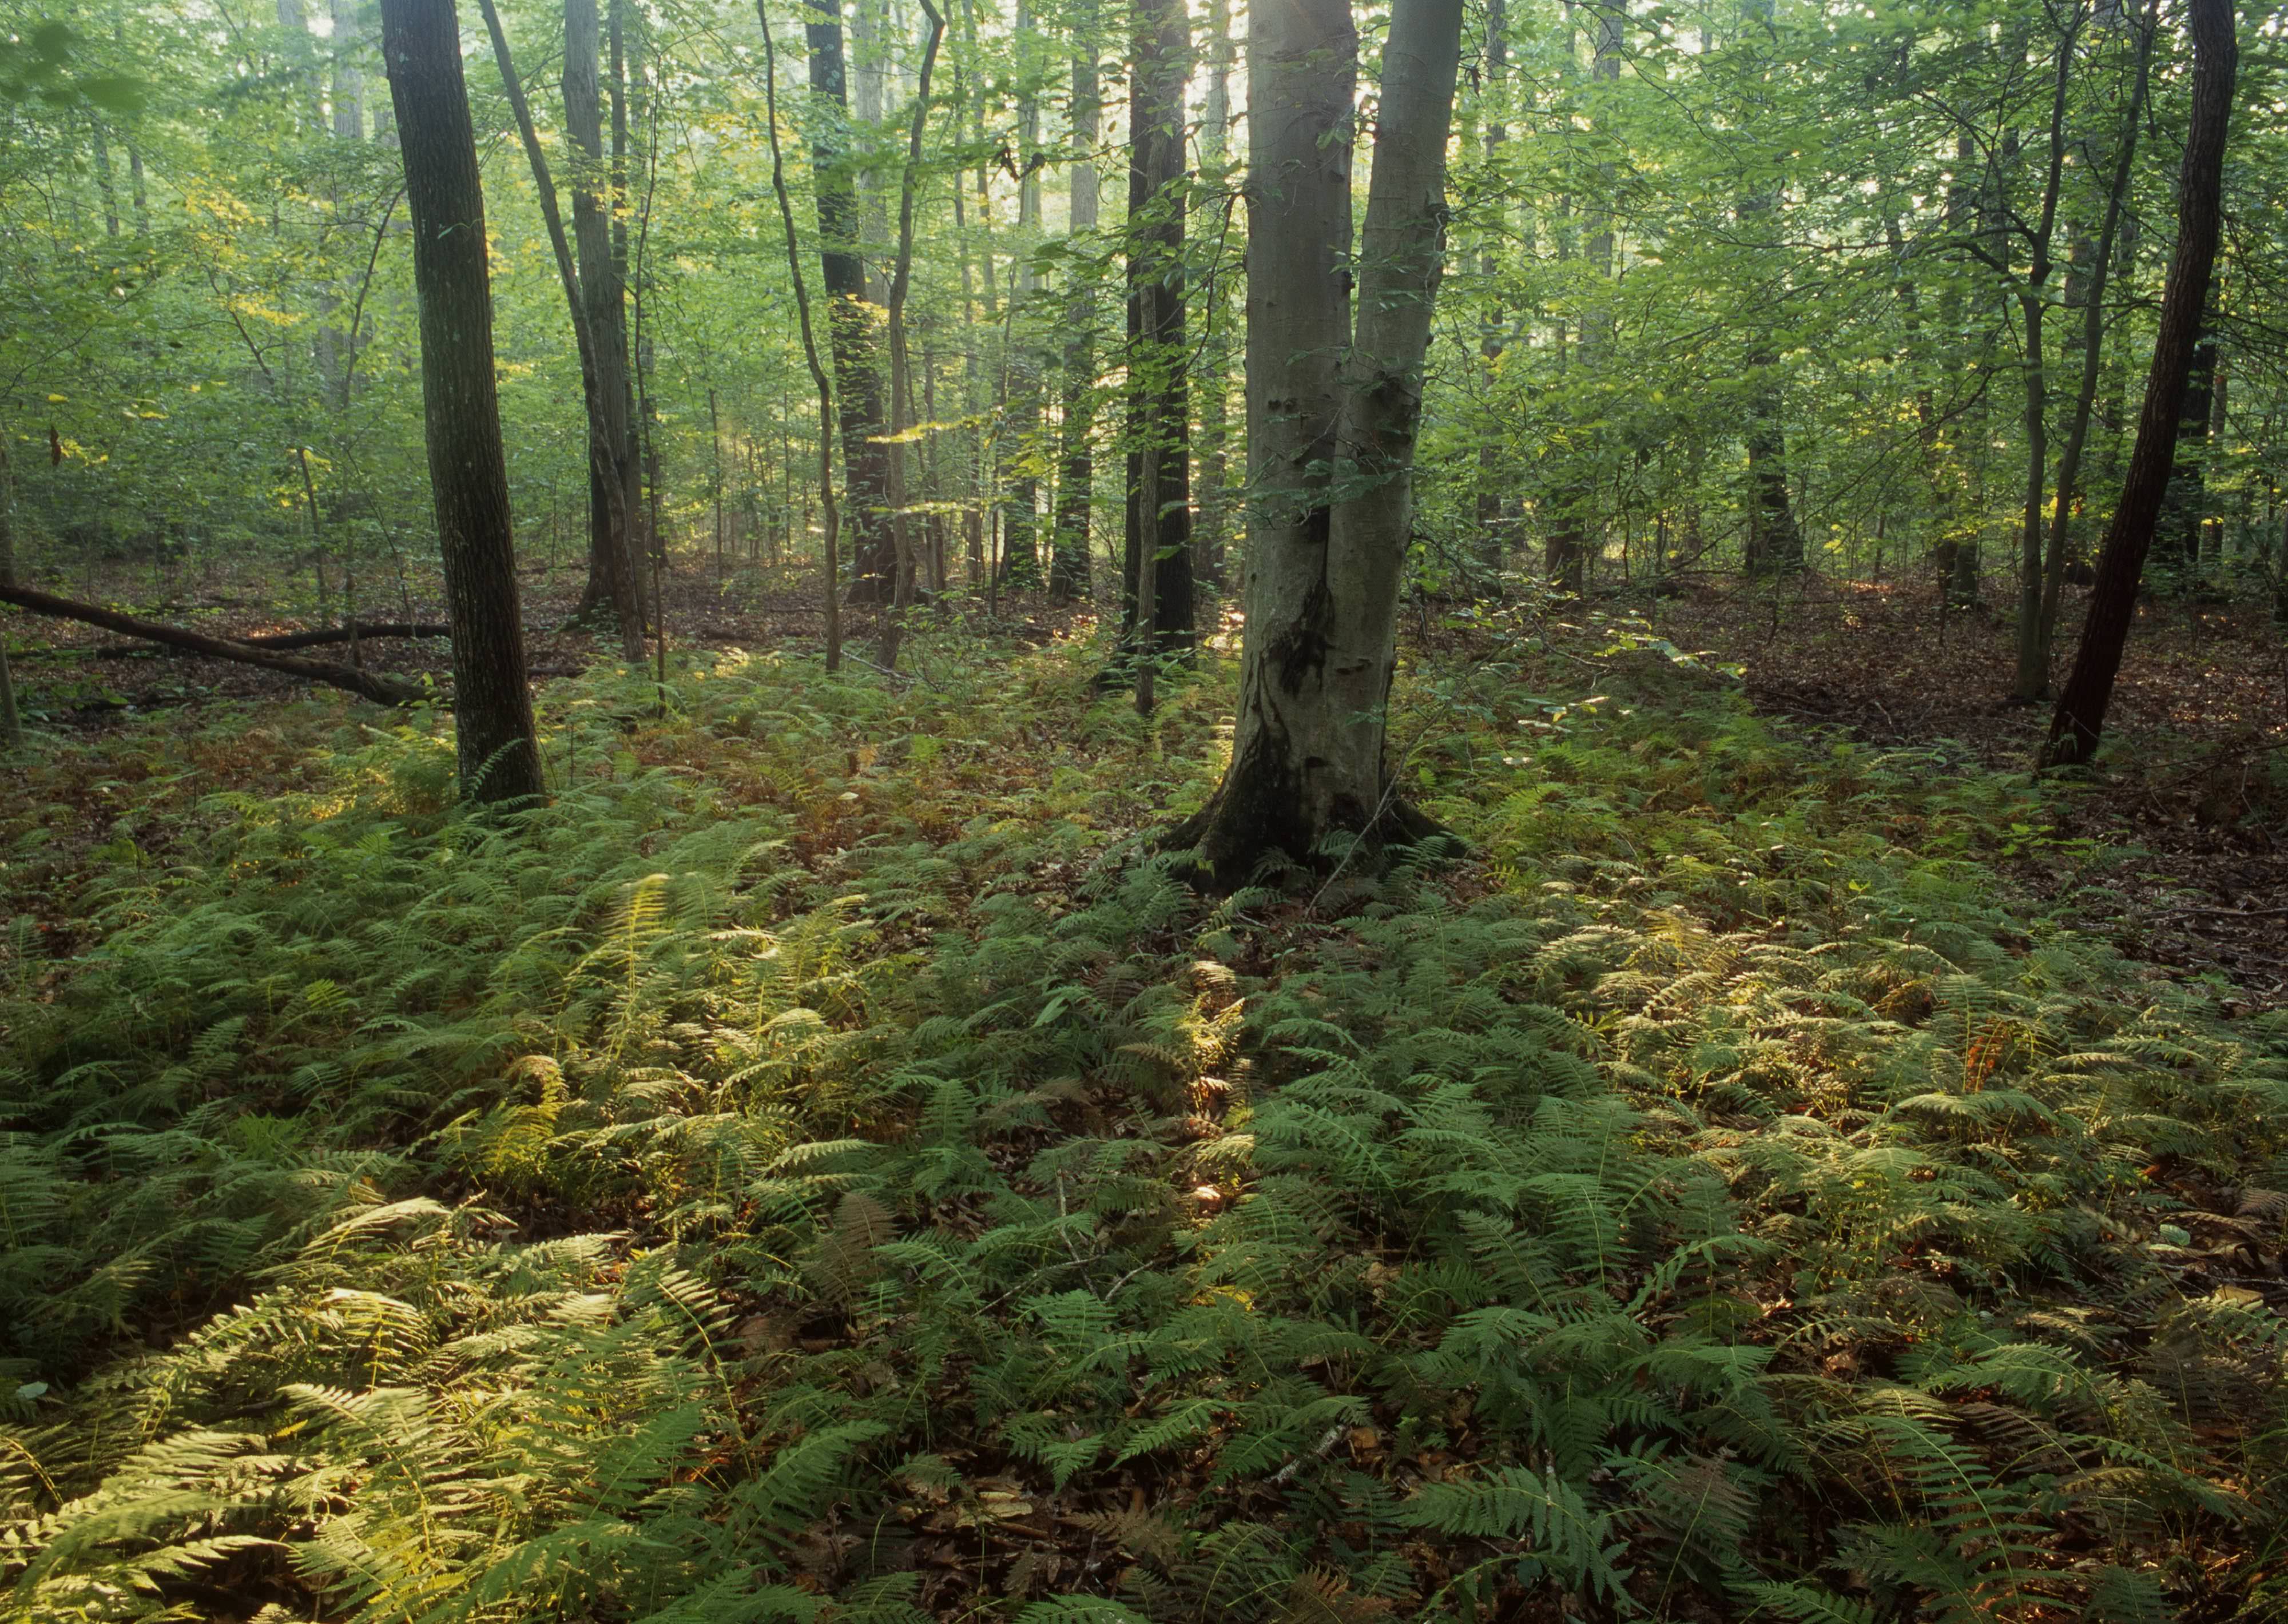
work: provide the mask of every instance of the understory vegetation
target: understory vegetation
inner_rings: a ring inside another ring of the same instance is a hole
[[[0,1145],[0,1596],[25,1619],[711,1620],[2032,1619],[2275,1616],[2288,1602],[2276,1274],[2288,1188],[2288,1024],[2235,1018],[1999,890],[1995,858],[2035,850],[2099,889],[2122,879],[2123,853],[2053,839],[2045,799],[2089,792],[1990,773],[1941,749],[1877,751],[1759,720],[1725,680],[1621,628],[1537,636],[1499,617],[1403,674],[1389,736],[1408,793],[1471,844],[1461,862],[1278,873],[1222,901],[1196,897],[1146,836],[1213,788],[1232,672],[1212,658],[1148,720],[1092,693],[1089,649],[917,638],[906,677],[828,677],[798,655],[700,655],[666,685],[606,666],[549,691],[541,722],[552,804],[505,815],[455,804],[449,730],[423,713],[385,730],[322,698],[57,748],[8,793],[12,886],[68,888],[84,935],[7,953]],[[51,802],[71,786],[131,808],[98,850],[44,856]]]

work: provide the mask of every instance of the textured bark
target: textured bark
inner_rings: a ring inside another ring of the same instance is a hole
[[[1243,883],[1268,857],[1310,862],[1346,835],[1373,847],[1427,834],[1431,826],[1399,797],[1385,761],[1383,717],[1395,662],[1397,591],[1406,549],[1411,464],[1431,307],[1442,249],[1444,162],[1458,56],[1461,0],[1395,0],[1386,49],[1355,336],[1348,307],[1350,125],[1356,41],[1347,0],[1303,0],[1254,9],[1250,46],[1251,176],[1248,392],[1254,491],[1245,638],[1232,762],[1215,799],[1169,838],[1194,850],[1209,879],[1225,887]]]
[[[1189,73],[1189,30],[1182,0],[1138,0],[1131,82],[1128,252],[1128,456],[1124,558],[1124,625],[1132,646],[1173,651],[1189,647],[1195,625],[1190,532],[1188,361],[1186,352],[1184,88]]]
[[[382,0],[383,46],[399,130],[414,244],[428,457],[452,646],[457,757],[464,794],[493,802],[540,796],[544,791],[526,670],[504,458],[498,416],[482,193],[452,0]]]
[[[874,321],[859,241],[858,196],[846,164],[847,106],[839,0],[810,0],[806,30],[813,106],[810,130],[819,226],[822,281],[828,305],[828,329],[844,455],[845,517],[854,538],[853,602],[886,603],[894,591],[895,545],[889,521],[887,449],[881,442],[886,416],[873,335]]]
[[[418,685],[351,666],[303,657],[234,639],[211,637],[62,598],[0,580],[0,601],[44,615],[88,624],[195,654],[269,669],[305,680],[337,687],[382,704],[407,704],[421,697],[424,692]]]
[[[591,337],[594,378],[584,389],[592,426],[589,439],[590,573],[579,607],[583,615],[608,604],[626,641],[631,623],[641,636],[631,449],[630,384],[623,277],[611,242],[613,212],[607,199],[599,60],[600,21],[596,0],[566,0],[564,13],[565,58],[561,83],[568,132],[576,148],[572,177],[572,233],[579,274],[576,294]]]
[[[1098,300],[1088,272],[1072,269],[1065,303],[1066,341],[1062,361],[1062,413],[1049,584],[1052,598],[1061,603],[1089,595],[1091,578],[1089,548],[1094,474],[1092,442],[1096,387],[1095,357]],[[1075,238],[1097,229],[1100,208],[1100,182],[1094,157],[1101,137],[1102,111],[1095,0],[1082,0],[1083,9],[1075,16],[1071,75],[1072,161],[1069,171],[1069,226]]]
[[[2039,764],[2049,766],[2086,762],[2100,741],[2133,614],[2141,571],[2161,513],[2202,323],[2220,227],[2221,176],[2237,61],[2232,0],[2188,0],[2187,15],[2196,54],[2191,109],[2178,186],[2178,242],[2165,286],[2145,398],[2123,492],[2101,550],[2090,605],[2072,670],[2054,716]]]

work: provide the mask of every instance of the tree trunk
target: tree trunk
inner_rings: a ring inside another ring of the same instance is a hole
[[[602,383],[598,365],[598,338],[592,329],[559,210],[552,179],[512,59],[507,38],[493,0],[480,0],[505,91],[535,180],[537,194],[575,334],[582,374],[592,470],[600,460],[608,463],[617,453],[608,435],[601,400]],[[637,598],[632,553],[624,548],[624,568],[614,576],[614,602],[624,656],[632,661],[642,657],[640,606]],[[616,527],[624,535],[627,519],[623,507]]]
[[[8,447],[8,431],[5,423],[0,423],[0,588],[14,585],[13,467]],[[8,655],[4,622],[0,624],[0,749],[12,753],[21,746],[21,725]]]
[[[1480,558],[1491,583],[1497,583],[1506,559],[1500,464],[1501,436],[1491,400],[1503,348],[1503,314],[1498,307],[1489,310],[1481,345],[1488,400],[1487,422],[1480,439],[1475,504]],[[1493,172],[1508,134],[1502,116],[1507,60],[1505,0],[1488,0],[1485,16],[1485,60],[1481,94],[1488,104],[1482,145],[1490,186],[1498,188],[1500,181]],[[1490,291],[1498,270],[1498,259],[1490,242],[1479,266]]]
[[[2084,326],[2080,342],[2082,371],[2066,440],[2058,465],[2039,621],[2041,659],[2046,673],[2050,663],[2069,554],[2072,506],[2080,485],[2080,469],[2101,371],[2105,330],[2103,299],[2131,181],[2140,123],[2149,90],[2151,49],[2157,28],[2158,0],[2150,0],[2137,43],[2133,92],[2116,148],[2114,166],[2099,239],[2091,254],[2081,294]]]
[[[860,222],[856,186],[846,167],[847,104],[839,0],[809,0],[808,42],[810,85],[816,103],[811,123],[813,166],[818,212],[822,281],[828,303],[828,332],[838,403],[838,427],[844,452],[846,518],[853,535],[852,602],[884,603],[895,593],[895,542],[889,522],[887,448],[883,443],[884,401],[873,338],[874,320],[859,242]]]
[[[910,282],[917,176],[922,155],[933,72],[943,35],[943,19],[929,0],[919,0],[930,25],[919,72],[905,156],[902,168],[894,270],[888,290],[887,321],[891,373],[891,432],[888,448],[888,494],[896,558],[896,571],[891,610],[884,618],[880,662],[886,669],[894,669],[904,617],[915,600],[918,558],[905,491],[910,359],[905,313]]]
[[[1128,245],[1128,487],[1124,558],[1126,589],[1124,622],[1132,648],[1173,652],[1190,646],[1195,624],[1189,535],[1188,359],[1185,351],[1185,119],[1183,94],[1189,71],[1189,30],[1182,0],[1139,0],[1131,88]]]
[[[1203,279],[1200,319],[1204,329],[1197,361],[1197,455],[1199,479],[1192,549],[1195,580],[1220,591],[1226,585],[1226,554],[1230,537],[1231,495],[1228,471],[1228,396],[1233,348],[1229,337],[1227,265],[1219,255]],[[1231,118],[1229,80],[1235,57],[1229,0],[1211,0],[1204,38],[1208,59],[1207,84],[1200,115],[1198,140],[1206,184],[1212,191],[1226,183]]]
[[[831,382],[819,354],[806,282],[803,274],[797,227],[786,183],[776,100],[775,51],[766,0],[757,0],[757,12],[765,46],[767,131],[772,160],[772,182],[783,224],[790,283],[795,297],[804,356],[815,389],[818,409],[818,477],[823,529],[825,667],[830,675],[838,670],[840,657],[840,597],[838,579],[839,512],[833,475],[832,451],[835,426]]]
[[[600,22],[596,0],[564,0],[565,59],[561,82],[568,133],[576,149],[572,180],[572,229],[578,269],[578,296],[591,335],[595,377],[585,400],[592,419],[590,440],[590,574],[579,606],[582,615],[608,604],[626,645],[640,641],[641,623],[630,463],[629,366],[622,275],[612,248],[612,209],[607,199],[600,68]]]
[[[2053,766],[2089,761],[2100,741],[2135,607],[2140,578],[2167,490],[2171,463],[2201,329],[2220,226],[2221,174],[2238,58],[2231,0],[2188,0],[2187,15],[2196,54],[2191,109],[2178,187],[2179,238],[2163,295],[2145,400],[2123,492],[2101,549],[2092,598],[2072,670],[2058,704],[2038,764]]]
[[[2016,664],[2012,697],[2026,703],[2047,696],[2049,653],[2042,639],[2043,511],[2047,466],[2047,377],[2043,347],[2047,281],[2054,268],[2053,246],[2066,154],[2066,115],[2072,59],[2083,17],[2080,0],[2075,0],[2057,44],[2044,183],[2038,219],[2029,235],[2030,264],[2018,296],[2023,329],[2024,416],[2027,464],[2020,563],[2019,611],[2015,641]]]
[[[1094,427],[1096,295],[1089,271],[1069,259],[1062,385],[1063,407],[1049,585],[1052,598],[1060,604],[1090,593],[1089,545],[1094,472],[1092,439]],[[1102,107],[1099,70],[1096,0],[1084,0],[1084,9],[1075,18],[1071,85],[1073,160],[1069,174],[1069,226],[1075,239],[1097,229],[1100,187],[1094,158],[1101,135]]]
[[[457,759],[464,793],[487,802],[535,798],[545,792],[527,677],[497,392],[482,193],[452,0],[382,0],[384,51],[398,124],[413,235],[428,456],[452,641]]]
[[[1308,862],[1345,835],[1371,848],[1429,833],[1431,825],[1400,799],[1385,760],[1384,717],[1394,667],[1398,589],[1406,553],[1412,460],[1432,305],[1442,250],[1444,163],[1458,58],[1462,0],[1394,0],[1386,49],[1354,336],[1342,272],[1350,262],[1349,141],[1356,39],[1347,0],[1302,0],[1254,10],[1250,48],[1251,174],[1248,395],[1255,492],[1240,695],[1232,761],[1214,800],[1171,836],[1170,844],[1193,847],[1208,877],[1225,888],[1245,883],[1267,857]]]

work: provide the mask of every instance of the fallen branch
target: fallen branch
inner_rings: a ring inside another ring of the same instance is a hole
[[[0,600],[42,615],[75,621],[152,642],[215,658],[270,669],[306,680],[341,688],[381,704],[405,704],[421,697],[424,690],[402,680],[340,664],[262,648],[249,643],[211,637],[140,619],[13,584],[0,584]]]
[[[294,632],[268,634],[232,639],[253,648],[279,651],[351,642],[351,629],[343,626]],[[409,622],[360,622],[355,627],[358,640],[388,638],[448,638],[450,629],[443,623]],[[89,651],[91,658],[105,659],[134,657],[168,651],[135,645],[104,646]]]

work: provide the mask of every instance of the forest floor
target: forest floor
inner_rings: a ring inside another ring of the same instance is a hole
[[[667,691],[568,633],[536,639],[541,723],[552,804],[504,820],[455,805],[448,722],[173,659],[20,658],[38,748],[0,783],[0,1591],[24,1617],[502,1620],[1364,1623],[1388,1619],[2225,1620],[2288,1601],[2288,1023],[2274,969],[2276,640],[2158,606],[2133,646],[2118,753],[2096,777],[2036,783],[2021,765],[2040,715],[1999,709],[2001,634],[1897,593],[1810,582],[1775,601],[1716,583],[1664,600],[1414,613],[1391,733],[1403,784],[1473,849],[1449,867],[1276,875],[1228,899],[1193,896],[1151,852],[1148,831],[1213,786],[1233,698],[1229,628],[1148,720],[1096,692],[1093,627],[1031,603],[913,636],[903,677],[817,669],[814,606],[681,574]],[[242,605],[176,603],[169,617],[266,630]]]
[[[2105,793],[2060,799],[2051,823],[1994,860],[2042,902],[2071,901],[2081,922],[2108,932],[2132,955],[2187,976],[2221,978],[2253,1009],[2288,1003],[2288,646],[2264,603],[2148,599],[2141,604],[2110,721],[2115,743],[2099,776]],[[1618,595],[1586,607],[1642,616],[1654,633],[1740,671],[1746,695],[1760,713],[1879,746],[1944,747],[1950,758],[2006,772],[2030,760],[2047,725],[2050,708],[2014,703],[2006,582],[1990,582],[1984,606],[1950,611],[1931,582],[1856,582],[1814,574],[1778,589],[1752,589],[1733,577],[1686,577],[1657,598]],[[167,708],[295,694],[296,679],[253,668],[135,648],[94,629],[47,621],[19,655],[34,722],[79,734],[115,728]],[[818,594],[790,572],[743,566],[725,571],[689,559],[667,575],[671,647],[716,650],[815,646],[823,634]],[[544,680],[561,680],[616,656],[589,630],[569,626],[582,577],[561,570],[526,580],[528,659]],[[147,607],[214,635],[257,636],[304,624],[249,606],[256,589],[186,585]],[[1091,615],[1021,593],[1000,605],[996,633],[1034,645],[1092,635]],[[2129,882],[2097,896],[2077,896],[2079,867],[2054,857],[2080,841],[2137,849],[2142,859]],[[450,662],[442,639],[379,642],[374,657],[393,669],[443,677]],[[1454,646],[1464,634],[1442,615],[1410,614],[1409,641],[1428,652]],[[366,609],[371,618],[441,619],[438,603],[409,595]],[[846,611],[854,653],[863,658],[872,615]],[[986,606],[966,602],[959,618],[982,629]],[[2069,587],[2063,621],[2077,623],[2081,590]],[[94,803],[84,838],[99,836],[105,808]],[[137,582],[110,583],[131,603]]]

